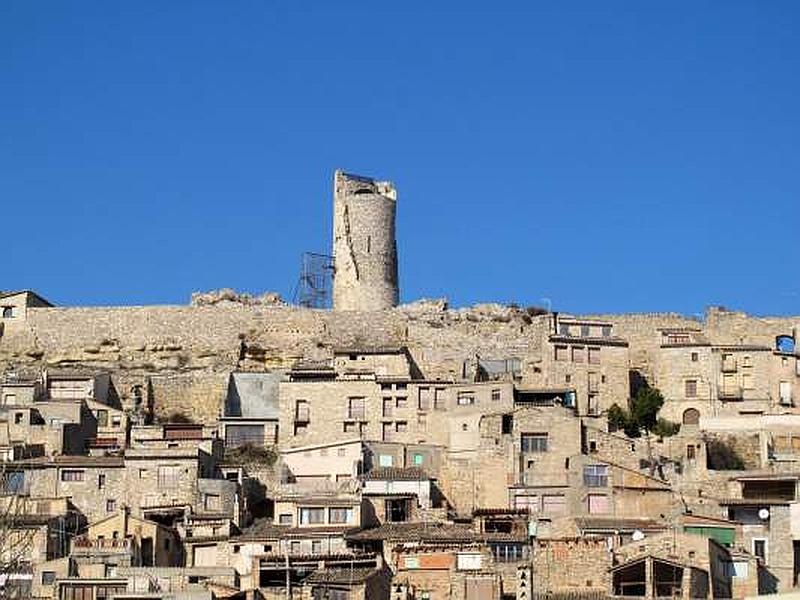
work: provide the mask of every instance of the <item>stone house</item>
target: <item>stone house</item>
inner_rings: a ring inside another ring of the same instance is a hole
[[[363,469],[363,442],[357,438],[343,438],[339,441],[287,448],[281,451],[280,456],[281,482],[295,484],[298,488],[309,489],[319,488],[323,489],[334,488],[336,483],[356,479]]]
[[[796,526],[794,516],[800,514],[797,492],[798,474],[789,474],[744,473],[731,478],[728,498],[718,498],[718,503],[728,514],[721,514],[741,527],[741,542],[744,549],[761,560],[765,568],[762,579],[766,582],[763,586],[766,592],[784,591],[793,588],[799,571],[797,565],[800,560],[800,527]]]
[[[433,507],[432,483],[429,477],[418,467],[379,467],[370,471],[363,476],[362,493],[365,514],[363,520],[365,525],[371,526],[389,522],[400,522],[424,520]]]
[[[391,598],[442,600],[448,599],[461,600],[497,600],[504,596],[516,594],[510,582],[505,588],[495,567],[493,555],[485,545],[477,542],[462,542],[445,545],[425,543],[412,547],[396,547],[395,552],[395,572],[392,581],[393,590]]]
[[[182,563],[183,557],[179,536],[175,530],[149,520],[133,516],[127,508],[123,508],[114,514],[88,525],[83,533],[73,539],[70,555],[77,565],[79,575],[85,577],[115,577],[118,567],[132,567],[176,566]]]
[[[731,598],[732,587],[731,576],[731,557],[729,551],[712,539],[679,533],[667,533],[652,537],[640,539],[615,549],[610,594],[643,597],[675,597],[688,599],[703,598]]]
[[[612,565],[612,561],[605,537],[587,536],[539,538],[532,541],[531,564],[534,575],[534,583],[537,593],[556,594],[594,594],[606,592],[610,583],[609,569]]]
[[[31,290],[0,292],[0,338],[7,333],[11,334],[23,328],[27,322],[30,309],[40,307],[49,307],[54,306],[35,292]]]
[[[550,330],[547,334],[542,352],[540,385],[556,389],[566,388],[572,392],[573,405],[580,416],[593,417],[600,416],[614,403],[624,407],[630,395],[629,359],[628,355],[629,345],[628,341],[616,335],[613,322],[593,319],[581,319],[559,314],[554,314],[549,317]]]
[[[253,557],[253,565],[249,582],[242,582],[246,589],[255,589],[266,600],[314,600],[350,598],[368,600],[388,597],[388,576],[379,556],[368,554],[296,555],[265,554]]]
[[[284,377],[284,372],[253,373],[247,372],[232,372],[230,376],[219,422],[219,434],[225,441],[226,449],[250,444],[259,447],[272,446],[278,444],[279,410],[279,383]]]

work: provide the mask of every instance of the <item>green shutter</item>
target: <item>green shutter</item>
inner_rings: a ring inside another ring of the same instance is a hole
[[[686,526],[684,530],[687,533],[699,535],[710,538],[712,538],[722,545],[728,547],[733,546],[735,535],[735,530],[731,528],[717,527]]]

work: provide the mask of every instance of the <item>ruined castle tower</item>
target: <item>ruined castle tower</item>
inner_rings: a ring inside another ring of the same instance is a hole
[[[395,236],[396,190],[392,184],[350,174],[337,170],[335,174],[334,190],[333,243],[334,264],[333,305],[334,310],[357,310],[362,311],[388,309],[397,305],[399,296],[396,241]]]

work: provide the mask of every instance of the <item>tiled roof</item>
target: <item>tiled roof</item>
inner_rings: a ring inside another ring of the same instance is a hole
[[[723,506],[760,506],[783,505],[788,505],[792,502],[791,500],[776,498],[728,498],[724,499],[718,499],[717,502]]]
[[[362,476],[364,480],[389,480],[398,481],[402,480],[409,481],[417,481],[429,479],[423,470],[418,467],[377,467]]]
[[[377,572],[376,568],[362,567],[355,568],[324,568],[313,572],[305,581],[310,583],[323,584],[336,584],[340,585],[355,584],[360,584],[364,582],[371,576]]]
[[[470,525],[435,522],[415,522],[413,523],[386,523],[378,527],[363,530],[347,535],[348,540],[359,541],[376,541],[383,540],[401,542],[410,541],[433,542],[474,542],[511,541],[524,542],[528,538],[523,534],[512,534],[491,532],[483,533],[475,532]]]
[[[591,517],[581,517],[575,519],[576,525],[581,529],[616,529],[625,530],[648,529],[655,529],[662,530],[668,527],[666,523],[654,519],[638,518]]]

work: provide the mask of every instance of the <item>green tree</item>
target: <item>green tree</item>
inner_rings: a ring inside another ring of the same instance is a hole
[[[643,430],[663,437],[673,435],[678,432],[680,426],[657,416],[664,403],[664,398],[658,389],[643,385],[636,390],[635,396],[629,401],[629,406],[627,410],[614,403],[607,412],[608,423],[614,430],[623,430],[628,437],[635,438],[640,436]]]
[[[630,419],[639,429],[643,429],[649,432],[653,431],[658,421],[658,413],[664,403],[664,399],[658,388],[646,387],[641,387],[631,401],[630,406]]]

